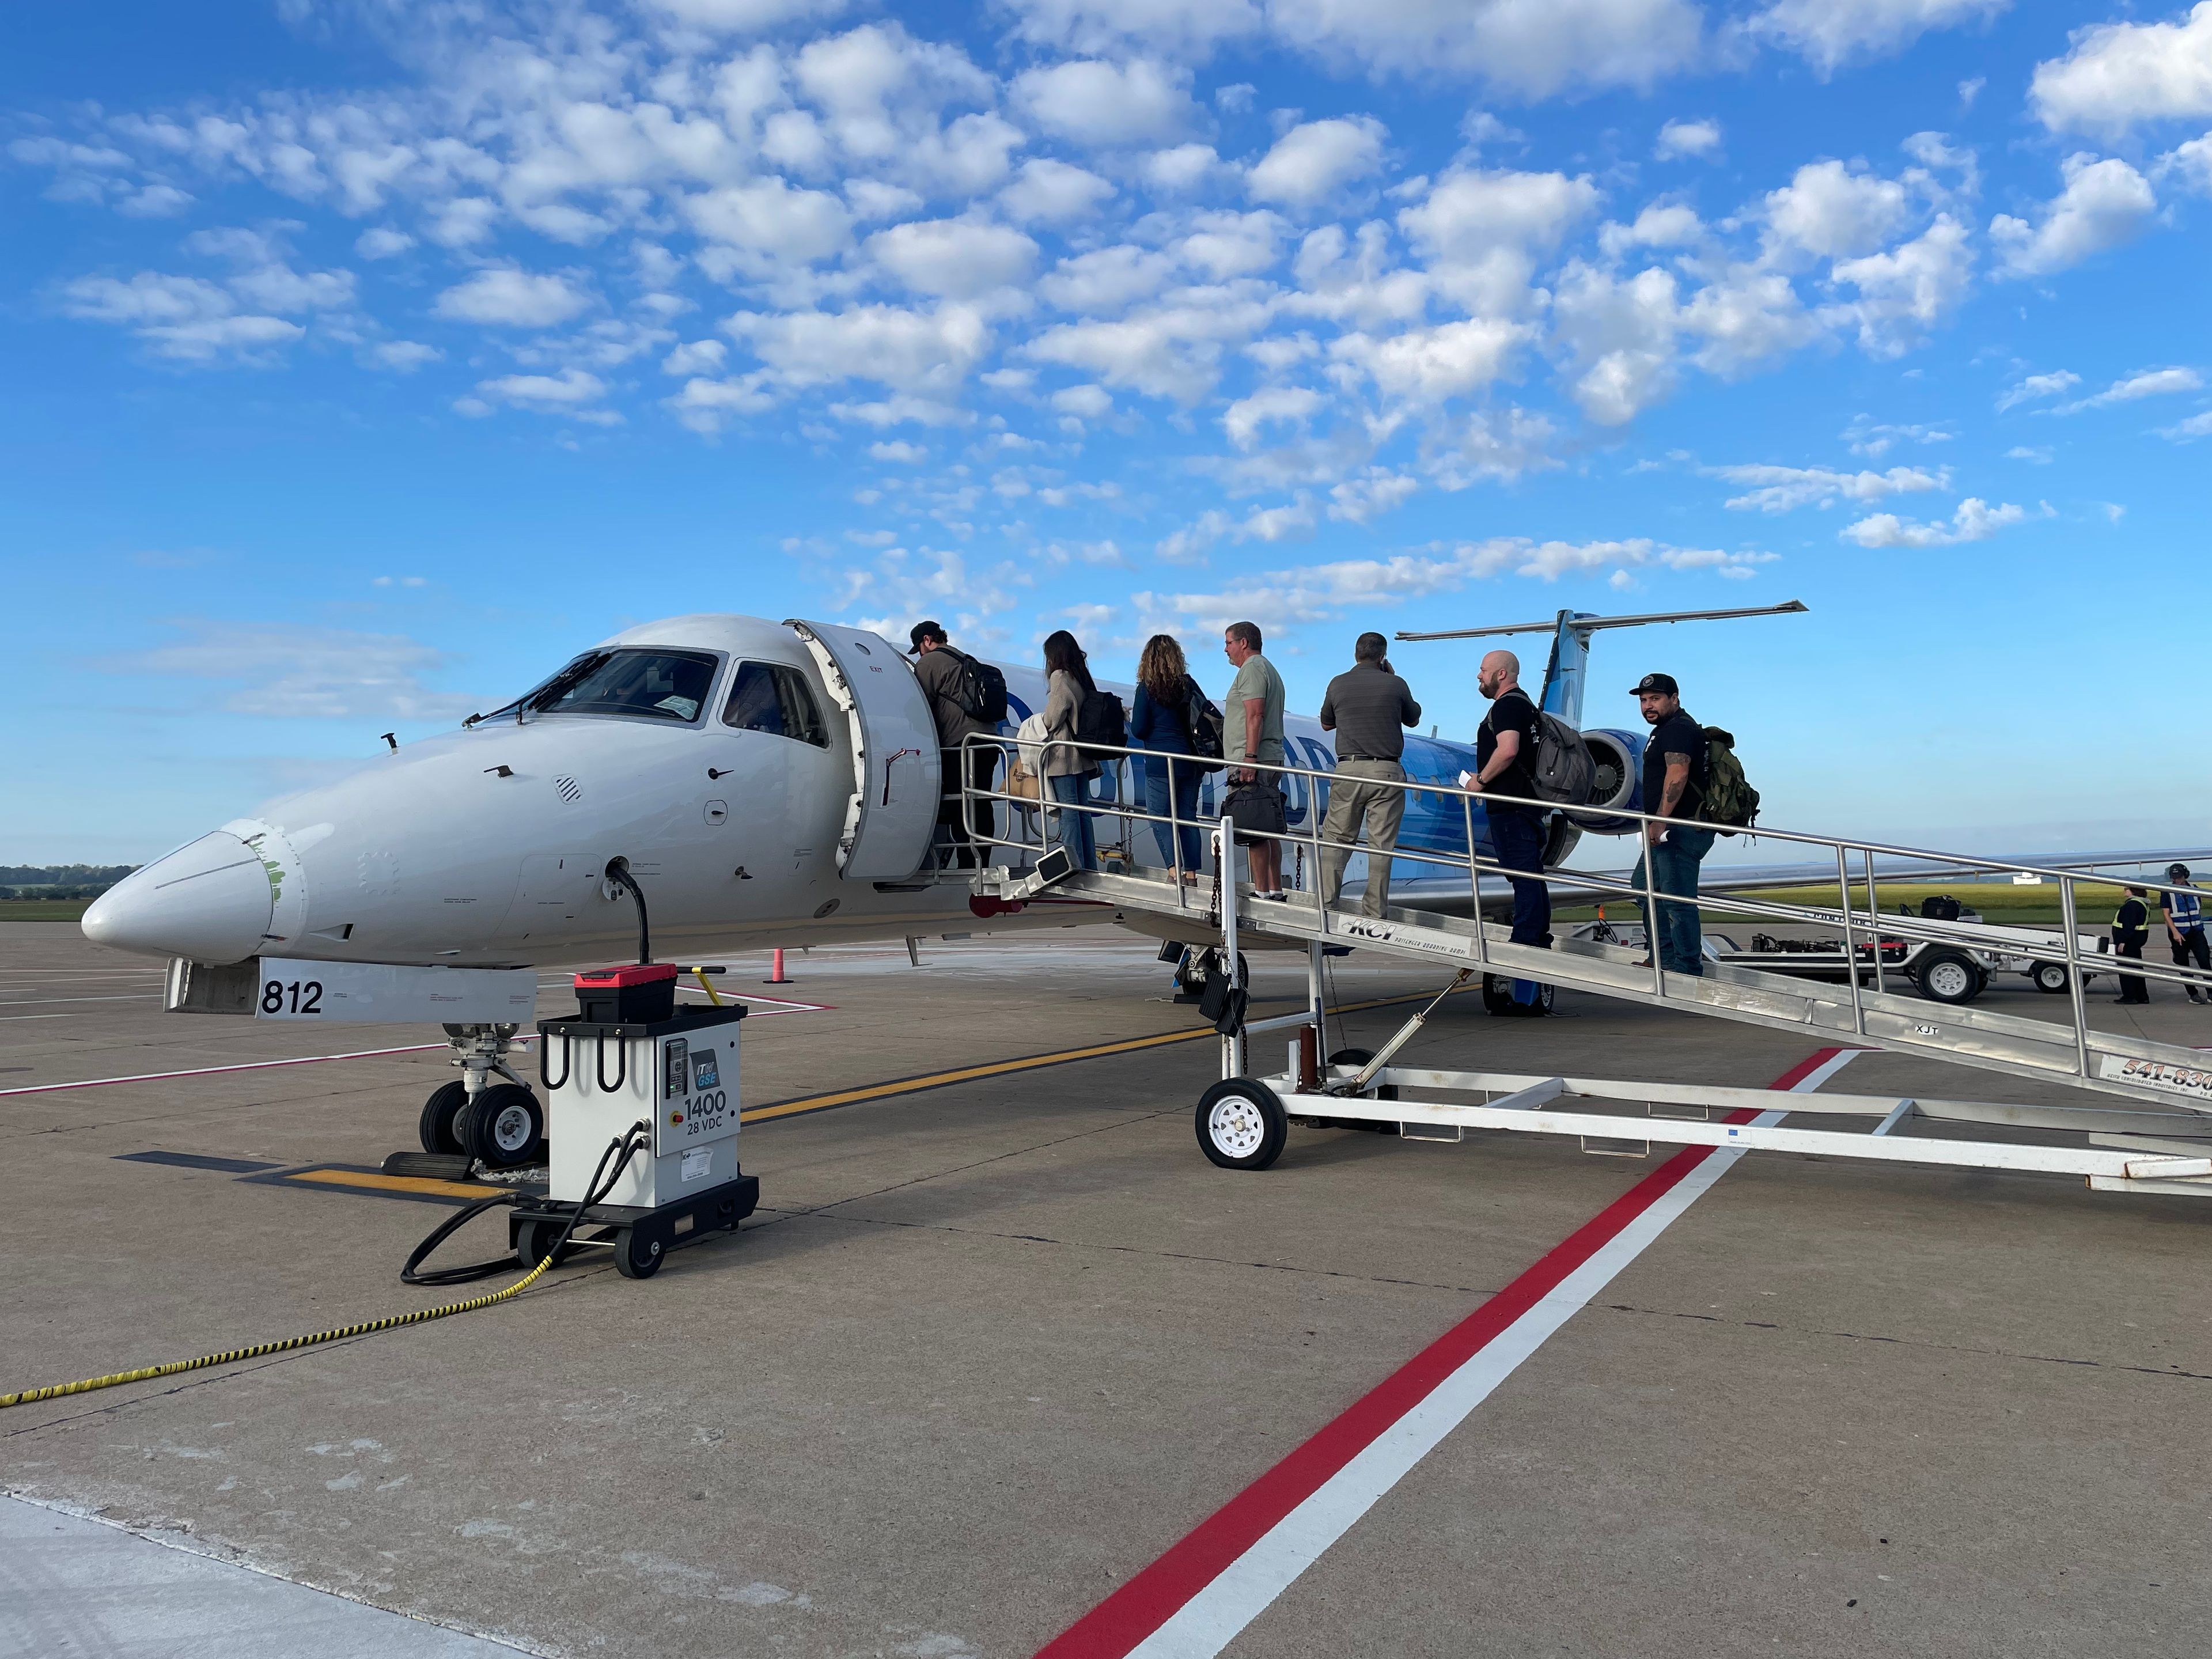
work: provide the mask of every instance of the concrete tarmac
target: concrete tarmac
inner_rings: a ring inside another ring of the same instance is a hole
[[[778,1116],[740,1137],[763,1207],[741,1233],[681,1252],[644,1284],[584,1259],[508,1304],[434,1323],[0,1413],[0,1490],[168,1536],[292,1583],[544,1655],[1030,1654],[1643,1177],[1652,1164],[1504,1134],[1447,1146],[1299,1129],[1270,1172],[1218,1170],[1194,1144],[1191,1109],[1218,1065],[1202,1036]],[[1855,1166],[1762,1153],[1745,1159],[1517,1371],[1225,1650],[1232,1655],[2190,1654],[2212,1629],[2211,1532],[2196,1467],[2212,1390],[2212,1205],[2094,1194],[2057,1179]],[[398,1264],[446,1207],[291,1178],[411,1147],[422,1097],[451,1074],[436,1050],[0,1098],[9,1202],[0,1212],[0,1389],[58,1382],[334,1326],[453,1298],[398,1285]],[[761,987],[759,958],[735,960],[727,988],[813,1005],[747,1020],[741,1090],[748,1107],[817,1100],[980,1064],[1196,1031],[1145,943],[1075,932],[925,947],[918,972],[898,945],[793,955],[794,985]],[[437,1042],[434,1030],[309,1027],[160,1014],[158,965],[89,946],[67,925],[16,923],[0,938],[0,1089]],[[1492,1020],[1471,995],[1448,1002],[1408,1059],[1437,1066],[1764,1086],[1814,1052],[1803,1038],[1564,994],[1555,1021]],[[1828,1085],[1846,1091],[2067,1103],[2074,1091],[1869,1054]],[[1335,966],[1340,1003],[1407,997],[1441,980],[1354,957]],[[2212,1013],[2158,992],[2148,1010],[2097,1009],[2167,1042],[2212,1042]],[[1260,1013],[1297,1006],[1303,963],[1255,954]],[[1403,1005],[1346,1014],[1339,1042],[1373,1044],[1404,1016]],[[455,1257],[495,1253],[504,1229],[487,1218]],[[320,1655],[406,1650],[316,1635]],[[2034,1012],[2035,994],[1992,992],[1992,1005]]]

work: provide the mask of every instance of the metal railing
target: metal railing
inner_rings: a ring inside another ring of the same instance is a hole
[[[1390,788],[1406,794],[1460,799],[1464,850],[1425,846],[1406,853],[1364,846],[1356,823],[1349,841],[1326,838],[1324,801],[1336,773],[1291,764],[1219,762],[1131,747],[1055,738],[1042,746],[995,734],[974,734],[962,746],[997,748],[1006,759],[989,790],[974,787],[964,763],[959,774],[963,814],[975,844],[1007,848],[1026,858],[1065,838],[1052,834],[1046,814],[1071,812],[1122,819],[1128,825],[1164,826],[1170,863],[1173,876],[1178,910],[1212,914],[1194,889],[1206,871],[1185,869],[1182,830],[1217,831],[1220,813],[1178,813],[1170,785],[1165,815],[1127,801],[1059,800],[1041,769],[1042,750],[1057,749],[1106,762],[1164,762],[1225,775],[1224,769],[1305,780],[1306,821],[1301,830],[1238,830],[1237,842],[1268,841],[1310,850],[1314,866],[1310,891],[1317,932],[1330,933],[1323,853],[1368,854],[1370,881],[1380,856],[1465,872],[1478,962],[1493,965],[1486,931],[1481,924],[1483,878],[1576,885],[1576,901],[1613,893],[1642,907],[1654,995],[1668,1000],[1659,906],[1684,903],[1842,935],[1855,1035],[1869,1035],[1862,975],[1870,970],[1876,995],[1887,994],[1882,951],[1893,940],[1916,940],[1970,952],[2064,963],[2077,1076],[2090,1076],[2084,974],[2114,973],[2212,991],[2212,973],[2081,948],[2076,887],[2084,880],[2142,889],[2152,922],[2160,917],[2156,894],[2203,890],[2075,869],[1971,857],[1877,842],[1759,827],[1759,839],[1820,850],[1835,861],[1838,903],[1832,908],[1732,893],[1687,897],[1658,890],[1647,832],[1650,826],[1711,831],[1714,824],[1618,807],[1565,808],[1558,802],[1464,789],[1433,780],[1359,778],[1362,787]],[[2058,884],[2061,917],[2058,938],[2017,950],[1992,937],[1988,926],[1879,910],[1880,882],[1921,879],[1914,870],[1877,869],[1877,858],[1936,866],[1939,879],[1966,872],[2032,875]],[[1644,880],[1562,864],[1535,871],[1514,867],[1476,852],[1474,813],[1477,801],[1588,820],[1635,823]],[[1039,757],[1038,795],[1018,795],[996,783],[1024,750]],[[1234,864],[1220,868],[1218,848],[1216,874],[1227,895],[1235,886]],[[998,834],[996,808],[1010,807],[1008,829],[1024,831],[1019,837]],[[1806,886],[1813,883],[1784,878],[1771,885]],[[1862,933],[1871,946],[1860,959]],[[1864,908],[1853,898],[1863,889]]]

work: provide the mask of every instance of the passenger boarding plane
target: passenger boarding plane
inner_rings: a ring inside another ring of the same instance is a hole
[[[630,628],[580,655],[532,691],[449,733],[391,750],[346,780],[269,803],[143,867],[96,901],[82,923],[90,940],[172,960],[171,1006],[276,1017],[447,1022],[476,1097],[501,1063],[514,1024],[532,1016],[535,976],[424,973],[432,969],[517,969],[629,957],[639,932],[625,874],[647,899],[659,955],[691,962],[720,951],[1116,920],[1114,911],[1039,896],[1024,905],[974,896],[966,883],[935,879],[941,757],[931,714],[906,656],[874,632],[821,623],[696,614]],[[1601,628],[1803,611],[1794,602],[1776,607],[1607,618],[1561,611],[1554,620],[1480,632],[1552,634],[1541,706],[1579,727],[1590,635]],[[1592,806],[1638,807],[1643,733],[1607,728],[1586,733],[1598,764]],[[1464,854],[1468,817],[1455,793],[1415,796],[1401,836],[1400,854]],[[1409,736],[1403,763],[1410,779],[1450,787],[1476,763],[1471,744]],[[1310,716],[1285,722],[1291,763],[1330,770],[1334,739]],[[1008,666],[1010,731],[1045,699],[1041,672]],[[1288,788],[1291,830],[1307,829],[1324,805],[1326,784],[1293,776]],[[271,1008],[257,966],[332,964],[319,979],[293,973]],[[1109,767],[1096,798],[1130,800],[1127,763]],[[1547,862],[1559,862],[1578,831],[1561,817]],[[1127,915],[1122,924],[1164,937],[1175,922]],[[503,988],[490,1009],[466,986],[495,980]],[[1631,821],[1599,819],[1597,833],[1626,834]],[[386,973],[346,975],[336,964],[377,965]],[[1480,804],[1471,822],[1488,852]]]

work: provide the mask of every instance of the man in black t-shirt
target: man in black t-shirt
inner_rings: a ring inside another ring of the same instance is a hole
[[[1510,651],[1497,650],[1486,654],[1479,668],[1478,688],[1493,704],[1477,732],[1477,769],[1468,787],[1478,792],[1529,799],[1535,792],[1528,767],[1536,746],[1537,709],[1517,684],[1518,659]],[[1541,874],[1547,814],[1541,807],[1488,799],[1483,802],[1492,847],[1498,862],[1509,868]],[[1549,947],[1550,902],[1547,884],[1540,880],[1510,879],[1515,897],[1512,943]]]
[[[1713,845],[1716,831],[1698,826],[1646,824],[1644,828],[1644,853],[1631,878],[1639,889],[1644,885],[1647,860],[1651,890],[1688,902],[1661,902],[1656,922],[1646,904],[1646,932],[1663,970],[1694,976],[1702,975],[1701,927],[1697,903],[1700,864]],[[1668,817],[1694,818],[1702,805],[1708,774],[1708,745],[1701,726],[1681,709],[1678,683],[1668,674],[1650,672],[1632,690],[1652,732],[1644,750],[1641,804],[1644,812]]]

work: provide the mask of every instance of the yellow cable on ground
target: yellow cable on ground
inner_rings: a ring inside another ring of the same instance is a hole
[[[413,1311],[308,1335],[300,1336],[193,1358],[10,1394],[0,1394],[0,1409],[43,1401],[131,1382],[159,1378],[223,1364],[239,1362],[338,1340],[422,1322],[485,1307],[517,1295],[535,1282],[553,1263],[550,1255],[518,1282],[498,1291],[458,1303]]]

